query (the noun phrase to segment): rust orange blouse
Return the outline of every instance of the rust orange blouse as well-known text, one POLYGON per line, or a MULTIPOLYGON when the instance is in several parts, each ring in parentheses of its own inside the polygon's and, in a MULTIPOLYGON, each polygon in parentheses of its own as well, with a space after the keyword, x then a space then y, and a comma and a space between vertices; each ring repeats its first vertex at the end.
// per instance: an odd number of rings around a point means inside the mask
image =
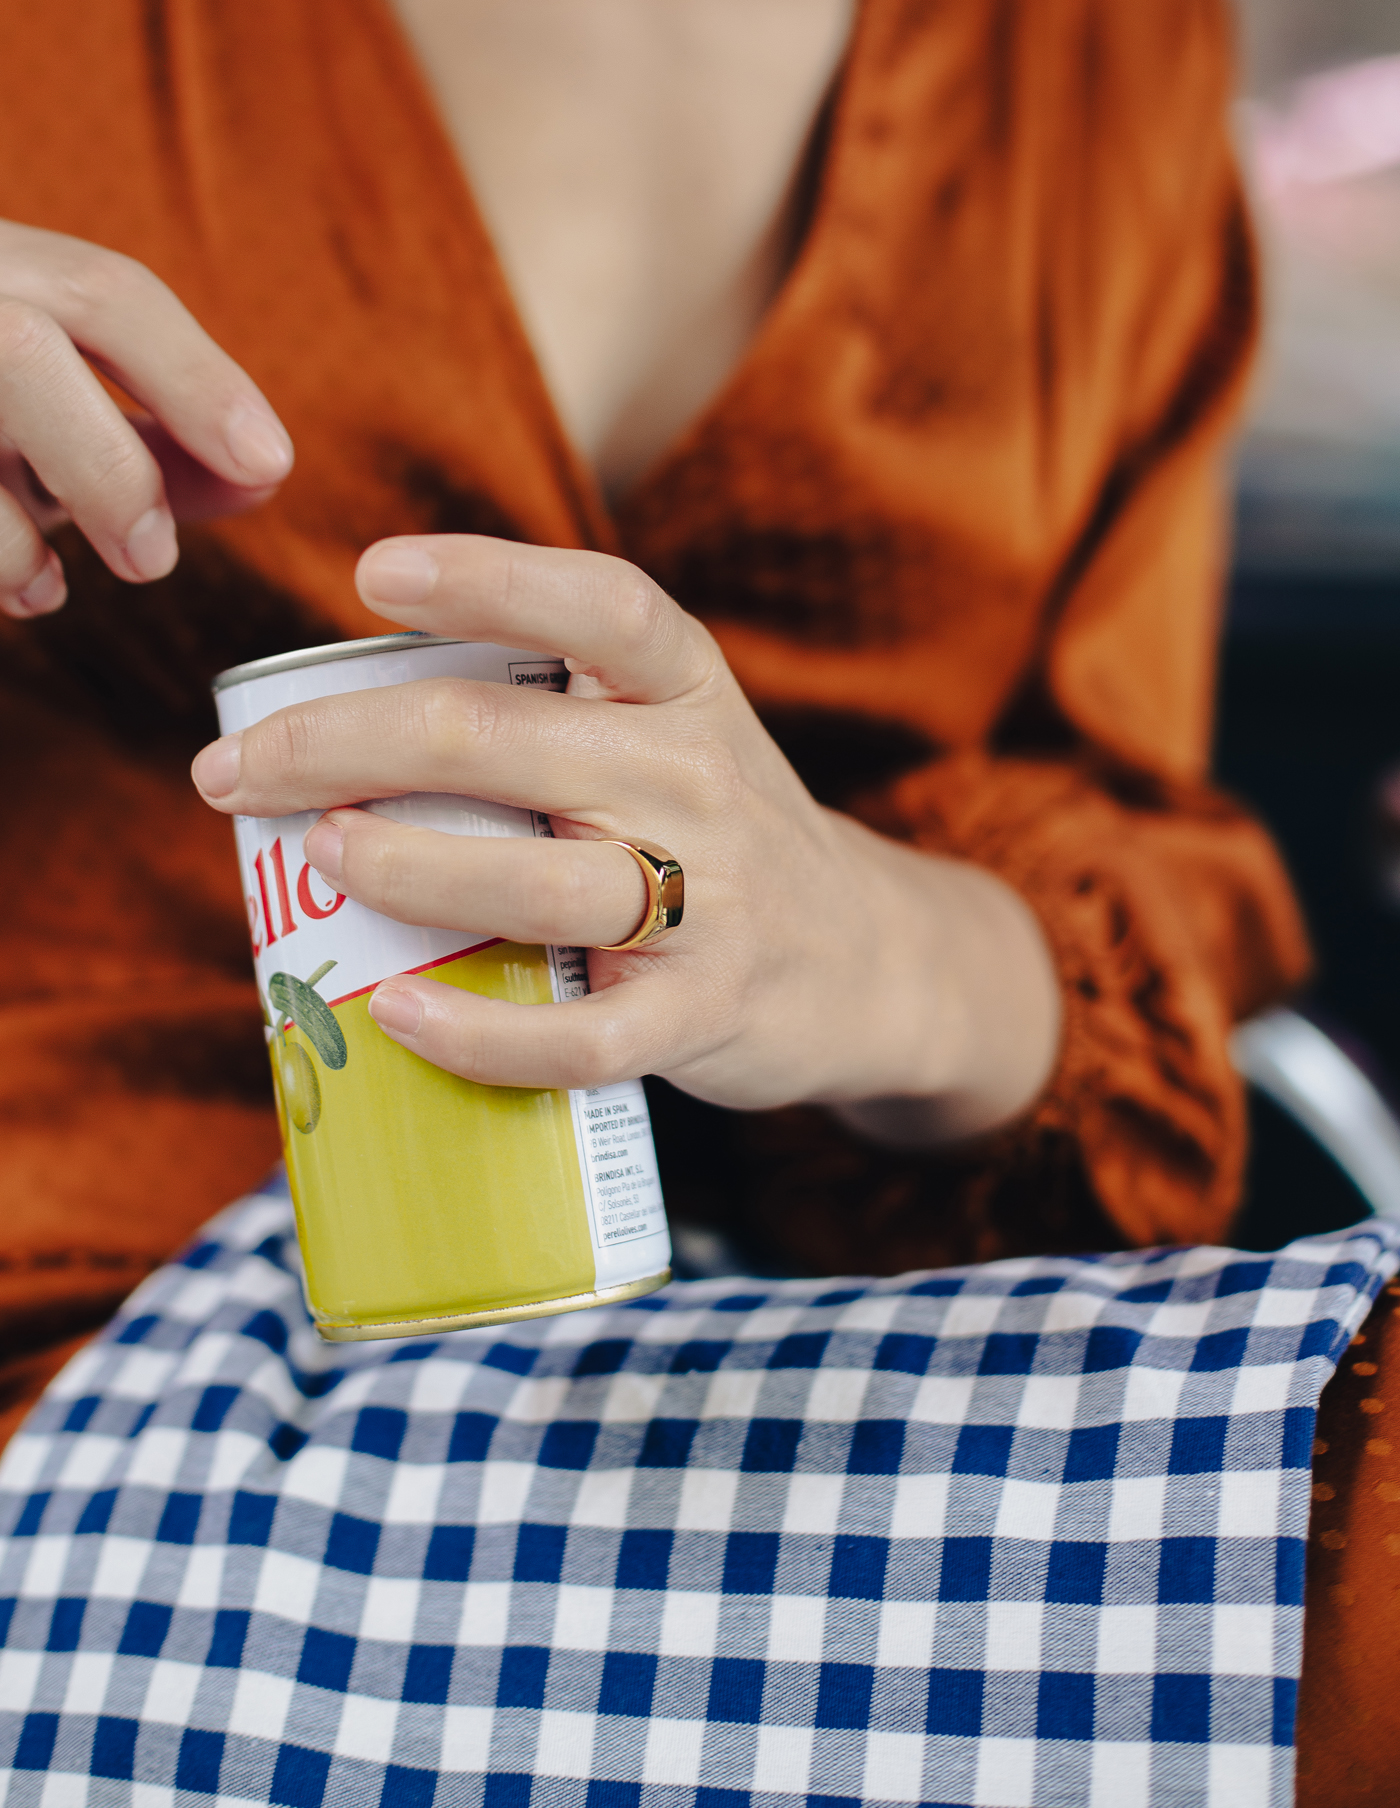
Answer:
POLYGON ((130 252, 159 273, 266 391, 294 435, 300 462, 277 500, 248 517, 187 532, 177 573, 146 589, 117 583, 69 536, 73 600, 60 616, 0 633, 4 911, 0 933, 0 1190, 5 1202, 0 1310, 13 1406, 200 1219, 258 1178, 278 1153, 228 826, 194 797, 186 763, 213 728, 206 683, 222 665, 378 628, 350 583, 362 546, 392 532, 473 530, 625 553, 709 623, 768 723, 819 795, 899 837, 987 864, 1023 890, 1043 919, 1064 977, 1068 1020, 1058 1072, 1028 1121, 980 1148, 929 1158, 871 1151, 813 1110, 734 1117, 657 1099, 671 1201, 697 1217, 738 1214, 790 1264, 866 1270, 1078 1244, 1213 1239, 1226 1229, 1242 1169, 1243 1105, 1225 1053, 1228 1026, 1296 981, 1307 960, 1298 917, 1270 842, 1206 781, 1222 550, 1218 461, 1254 335, 1253 264, 1224 125, 1229 56, 1222 0, 867 0, 814 156, 810 213, 797 261, 752 348, 712 404, 612 513, 564 436, 459 168, 387 0, 50 0, 7 17, 0 73, 0 214, 130 252))

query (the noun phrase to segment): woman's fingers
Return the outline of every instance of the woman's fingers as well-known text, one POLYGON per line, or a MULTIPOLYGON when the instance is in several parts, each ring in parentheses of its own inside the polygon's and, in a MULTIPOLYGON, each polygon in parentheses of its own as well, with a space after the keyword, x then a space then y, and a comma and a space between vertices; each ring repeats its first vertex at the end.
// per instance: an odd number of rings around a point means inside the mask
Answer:
POLYGON ((132 581, 146 581, 168 573, 177 556, 174 524, 167 505, 159 467, 67 336, 50 316, 31 304, 0 295, 0 428, 114 572, 132 581))
POLYGON ((534 1088, 582 1089, 605 1085, 663 1068, 676 1054, 675 1044, 694 1018, 694 1005, 657 970, 642 981, 630 981, 567 1004, 535 1007, 486 998, 447 984, 412 974, 381 983, 369 1000, 370 1015, 389 1036, 433 1064, 482 1084, 534 1088))
POLYGON ((162 423, 190 454, 234 485, 260 487, 280 482, 292 468, 293 454, 289 437, 257 386, 209 336, 167 286, 137 261, 80 240, 5 222, 0 225, 0 295, 49 317, 69 340, 162 423))
POLYGON ((27 511, 6 491, 0 488, 0 611, 19 619, 47 613, 60 607, 67 594, 60 561, 43 539, 27 511))
POLYGON ((735 782, 734 762, 712 735, 672 716, 659 742, 653 711, 529 689, 455 679, 431 679, 289 706, 251 728, 209 745, 195 760, 191 776, 207 801, 225 813, 276 816, 418 791, 458 793, 582 820, 594 819, 601 807, 630 834, 662 838, 657 809, 667 797, 704 797, 723 809, 735 782))
POLYGON ((594 947, 621 942, 635 930, 646 910, 647 890, 636 861, 622 849, 605 841, 532 840, 454 835, 402 824, 365 810, 341 809, 324 816, 306 835, 305 856, 332 887, 379 913, 404 922, 498 936, 521 943, 594 947))
POLYGON ((477 535, 404 537, 378 543, 363 554, 355 577, 362 597, 375 611, 412 627, 466 639, 485 640, 566 656, 572 669, 592 680, 585 694, 658 704, 692 692, 724 673, 723 660, 708 632, 635 566, 603 554, 529 546, 477 535))
MULTIPOLYGON (((213 342, 168 288, 136 261, 70 237, 0 221, 0 444, 8 465, 0 484, 43 528, 68 515, 118 576, 144 582, 168 573, 178 557, 175 526, 161 464, 93 372, 95 366, 151 411, 147 434, 165 452, 174 488, 193 516, 263 499, 292 467, 292 445, 276 416, 247 375, 213 342)), ((0 571, 0 592, 9 597, 33 594, 14 582, 13 571, 35 555, 9 525, 0 529, 12 551, 11 567, 0 571)), ((41 607, 56 607, 56 579, 41 582, 41 607)))

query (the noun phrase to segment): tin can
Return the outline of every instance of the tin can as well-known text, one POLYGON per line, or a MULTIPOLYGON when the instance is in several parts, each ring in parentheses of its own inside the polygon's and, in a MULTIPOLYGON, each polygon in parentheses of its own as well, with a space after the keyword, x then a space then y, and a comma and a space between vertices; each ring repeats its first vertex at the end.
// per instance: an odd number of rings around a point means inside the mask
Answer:
MULTIPOLYGON (((412 973, 522 1005, 559 1002, 587 995, 587 966, 581 949, 528 946, 395 922, 331 890, 303 857, 303 840, 319 811, 273 819, 235 817, 237 848, 311 1312, 323 1338, 353 1340, 435 1333, 611 1303, 645 1295, 670 1279, 670 1246, 645 1096, 640 1080, 577 1092, 482 1086, 439 1069, 385 1036, 368 1016, 368 995, 387 976, 412 973)), ((397 634, 301 651, 231 668, 213 683, 222 732, 245 729, 287 705, 426 678, 454 677, 563 691, 568 675, 562 661, 525 651, 416 634, 397 634)), ((552 827, 541 813, 453 795, 414 794, 361 805, 390 819, 455 834, 549 837, 552 827)))

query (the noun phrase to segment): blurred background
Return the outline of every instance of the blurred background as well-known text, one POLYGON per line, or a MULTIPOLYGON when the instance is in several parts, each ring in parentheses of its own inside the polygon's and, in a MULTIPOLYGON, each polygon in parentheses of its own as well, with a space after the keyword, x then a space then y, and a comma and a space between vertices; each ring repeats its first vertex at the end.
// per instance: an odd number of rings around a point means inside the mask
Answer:
MULTIPOLYGON (((1238 465, 1236 544, 1222 672, 1216 766, 1219 781, 1263 815, 1282 845, 1308 913, 1320 964, 1315 982, 1299 1007, 1356 1059, 1394 1104, 1400 1101, 1400 0, 1237 0, 1244 66, 1237 127, 1264 250, 1268 314, 1266 347, 1238 465)), ((1256 1132, 1248 1200, 1235 1241, 1267 1248, 1296 1232, 1353 1222, 1363 1208, 1357 1192, 1322 1151, 1256 1090, 1251 1099, 1256 1132)))

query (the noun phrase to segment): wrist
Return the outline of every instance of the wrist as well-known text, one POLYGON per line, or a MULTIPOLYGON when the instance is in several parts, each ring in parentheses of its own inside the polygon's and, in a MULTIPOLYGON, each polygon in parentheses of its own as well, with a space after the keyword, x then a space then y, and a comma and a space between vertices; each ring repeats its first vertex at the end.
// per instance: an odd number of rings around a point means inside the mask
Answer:
POLYGON ((865 845, 872 922, 870 958, 863 965, 846 1085, 830 1090, 823 1099, 854 1129, 892 1145, 921 1146, 960 1141, 994 1130, 1023 1114, 1041 1093, 1053 1070, 1060 1043, 1062 1006, 1058 975, 1041 922, 1018 892, 985 867, 920 851, 880 837, 843 818, 865 845))

